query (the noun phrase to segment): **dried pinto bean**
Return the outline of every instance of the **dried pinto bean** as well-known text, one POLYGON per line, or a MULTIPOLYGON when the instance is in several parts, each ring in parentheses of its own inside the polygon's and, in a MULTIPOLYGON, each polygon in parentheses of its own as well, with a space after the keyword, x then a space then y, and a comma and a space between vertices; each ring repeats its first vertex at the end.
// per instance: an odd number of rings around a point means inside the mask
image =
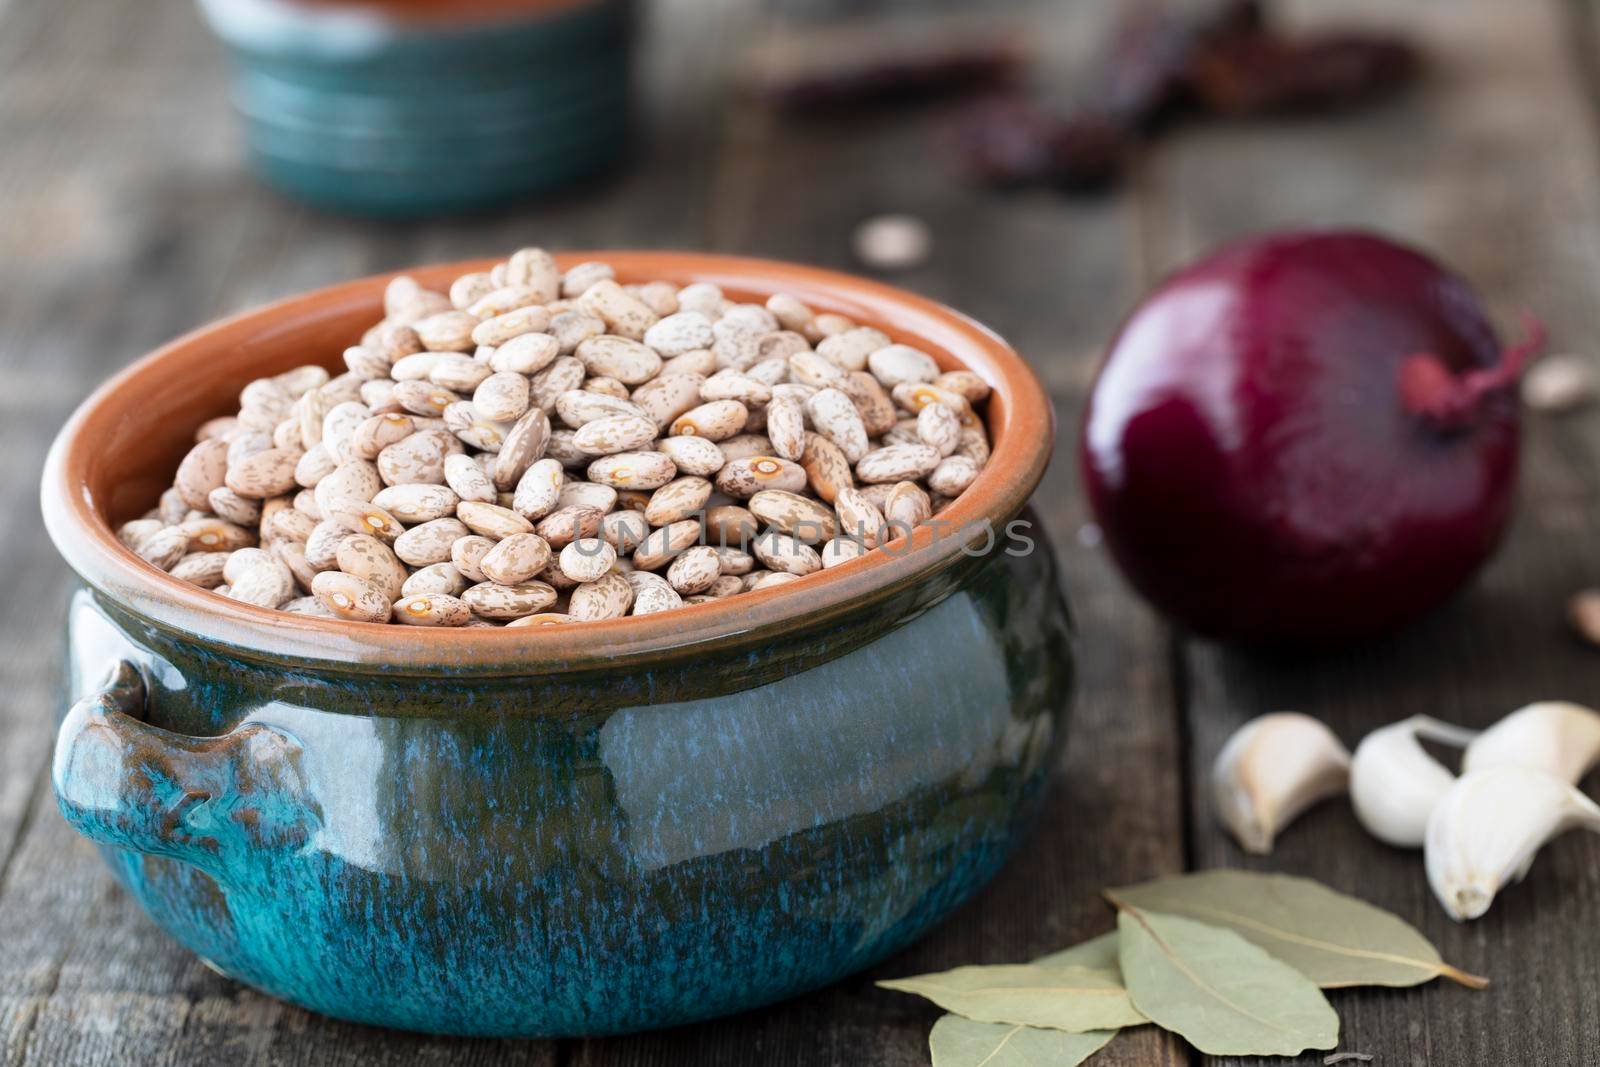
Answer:
POLYGON ((347 372, 336 376, 314 363, 250 383, 240 392, 238 413, 203 425, 155 510, 117 530, 130 550, 185 581, 252 603, 336 619, 432 626, 542 625, 667 611, 779 585, 863 555, 897 533, 896 521, 922 522, 970 484, 989 457, 987 433, 972 409, 989 396, 984 381, 967 371, 941 371, 930 356, 873 328, 782 293, 740 304, 711 284, 621 283, 605 263, 580 264, 562 275, 547 252, 525 248, 492 270, 463 275, 442 294, 401 275, 386 290, 386 318, 342 351, 347 372))

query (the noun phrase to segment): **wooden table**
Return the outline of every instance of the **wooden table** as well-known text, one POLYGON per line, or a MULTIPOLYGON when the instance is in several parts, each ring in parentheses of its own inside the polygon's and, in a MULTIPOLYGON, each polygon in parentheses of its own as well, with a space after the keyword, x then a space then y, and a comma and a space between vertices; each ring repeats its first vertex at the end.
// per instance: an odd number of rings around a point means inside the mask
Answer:
MULTIPOLYGON (((407 225, 352 222, 311 213, 261 188, 243 171, 216 50, 186 0, 79 3, 0 0, 0 560, 6 590, 0 628, 0 1060, 21 1064, 923 1064, 933 1008, 872 987, 872 979, 968 963, 1024 960, 1107 928, 1101 886, 1226 863, 1313 875, 1417 922, 1454 963, 1496 980, 1485 994, 1439 984, 1408 991, 1336 992, 1345 1049, 1374 1054, 1379 1064, 1576 1064, 1600 1061, 1600 841, 1563 839, 1482 921, 1458 927, 1432 901, 1417 857, 1373 844, 1341 803, 1324 805, 1291 829, 1270 861, 1244 857, 1214 825, 1205 774, 1222 739, 1248 716, 1289 706, 1321 714, 1352 744, 1365 730, 1420 711, 1477 725, 1538 697, 1600 703, 1600 659, 1566 632, 1563 599, 1600 573, 1600 415, 1529 418, 1522 512, 1507 546, 1467 594, 1401 636, 1339 654, 1264 660, 1175 633, 1128 592, 1093 541, 1077 489, 1072 440, 1096 355, 1121 313, 1164 271, 1223 238, 1254 228, 1301 223, 1374 225, 1429 246, 1479 284, 1504 323, 1525 306, 1545 316, 1559 348, 1592 349, 1600 332, 1600 39, 1583 0, 1341 3, 1337 14, 1402 23, 1433 59, 1426 85, 1396 105, 1348 120, 1195 127, 1152 149, 1122 193, 1079 202, 1043 192, 998 197, 966 190, 927 157, 934 111, 792 125, 729 93, 731 60, 769 18, 740 0, 667 0, 648 8, 647 139, 629 173, 529 209, 462 221, 407 225), (651 245, 749 252, 849 267, 852 224, 878 211, 913 211, 937 225, 933 261, 897 281, 961 306, 1006 334, 1033 362, 1056 400, 1061 426, 1056 462, 1039 494, 1081 623, 1082 683, 1069 745, 1043 826, 989 889, 916 947, 866 974, 786 1004, 710 1024, 622 1039, 546 1043, 446 1040, 345 1025, 286 1006, 214 975, 146 919, 57 815, 47 782, 66 572, 43 536, 33 495, 47 442, 69 410, 102 376, 192 325, 274 297, 369 272, 540 243, 552 247, 651 245)), ((1015 9, 1065 85, 1076 75, 1110 6, 1087 1, 1015 9)), ((1189 1063, 1191 1050, 1148 1029, 1122 1034, 1097 1064, 1189 1063)))

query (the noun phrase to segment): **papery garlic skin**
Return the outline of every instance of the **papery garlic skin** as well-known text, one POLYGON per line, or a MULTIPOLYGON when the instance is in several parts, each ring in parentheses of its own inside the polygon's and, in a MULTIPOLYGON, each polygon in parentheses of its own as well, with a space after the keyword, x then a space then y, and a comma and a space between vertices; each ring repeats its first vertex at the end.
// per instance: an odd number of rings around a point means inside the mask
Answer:
POLYGON ((1359 820, 1372 836, 1400 848, 1422 848, 1429 818, 1437 803, 1456 781, 1456 777, 1422 748, 1418 736, 1461 746, 1475 738, 1476 734, 1424 716, 1416 716, 1370 732, 1357 747, 1351 761, 1350 790, 1352 805, 1359 820))
POLYGON ((1219 754, 1213 768, 1213 793, 1221 820, 1244 849, 1256 854, 1270 854, 1276 835, 1304 810, 1321 800, 1345 792, 1349 777, 1350 755, 1338 738, 1320 721, 1300 713, 1272 713, 1249 721, 1233 734, 1219 754))
POLYGON ((1528 705, 1510 714, 1484 732, 1466 748, 1463 758, 1463 773, 1494 766, 1513 764, 1539 768, 1574 786, 1600 759, 1600 713, 1579 704, 1556 701, 1546 701, 1528 705))
POLYGON ((1425 863, 1430 886, 1448 914, 1457 921, 1477 918, 1486 912, 1499 889, 1525 876, 1539 848, 1551 838, 1577 827, 1600 833, 1600 807, 1563 779, 1531 767, 1510 764, 1476 770, 1459 778, 1440 800, 1428 822, 1425 845, 1425 863))

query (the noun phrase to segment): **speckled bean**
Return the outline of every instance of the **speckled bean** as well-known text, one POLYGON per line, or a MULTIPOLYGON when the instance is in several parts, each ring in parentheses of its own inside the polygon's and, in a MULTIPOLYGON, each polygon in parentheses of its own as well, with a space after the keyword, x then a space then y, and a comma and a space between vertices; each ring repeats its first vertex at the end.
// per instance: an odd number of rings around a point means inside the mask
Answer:
POLYGON ((342 540, 336 551, 336 562, 340 571, 364 579, 385 595, 391 601, 401 596, 408 573, 389 545, 371 535, 357 534, 342 540))
POLYGON ((671 562, 666 573, 667 582, 682 596, 706 591, 720 575, 720 562, 715 549, 702 544, 688 548, 671 562))
POLYGON ((591 482, 618 489, 655 490, 670 483, 677 474, 677 468, 670 456, 661 452, 622 452, 598 458, 589 464, 586 473, 591 482))
POLYGON ((515 511, 532 520, 540 519, 556 508, 564 482, 564 471, 560 462, 552 458, 545 458, 531 464, 516 484, 512 506, 515 511))
POLYGON ((586 621, 620 618, 627 615, 633 603, 634 594, 626 579, 620 574, 607 572, 594 581, 583 583, 573 590, 569 599, 569 612, 575 619, 586 621))
POLYGON ((481 557, 477 566, 488 580, 505 585, 513 585, 534 577, 549 565, 553 556, 551 545, 535 533, 517 533, 502 539, 481 557))
POLYGON ((891 389, 901 383, 933 382, 940 372, 936 362, 927 353, 905 344, 890 344, 871 353, 868 358, 867 365, 873 375, 886 387, 891 389))
POLYGON ((943 458, 936 449, 922 444, 896 444, 877 449, 862 457, 855 467, 856 476, 864 482, 872 483, 893 482, 923 478, 938 466, 943 458))
POLYGON ((736 400, 720 400, 702 404, 677 417, 671 424, 671 436, 699 436, 715 442, 722 441, 733 436, 743 430, 749 415, 748 407, 736 400))
POLYGON ((715 484, 717 491, 738 499, 747 499, 766 488, 800 493, 807 485, 807 476, 804 469, 794 462, 774 456, 752 456, 731 461, 725 464, 716 476, 715 484))
POLYGON ((401 624, 423 626, 452 627, 465 625, 472 617, 472 610, 465 601, 454 596, 442 593, 424 593, 403 597, 392 605, 392 618, 401 624))
MULTIPOLYGON (((452 555, 452 545, 459 539, 467 536, 471 532, 460 519, 452 517, 433 520, 408 529, 394 540, 393 548, 397 556, 408 564, 419 567, 446 561, 456 562, 452 555)), ((457 561, 458 569, 466 572, 457 561)))
MULTIPOLYGON (((821 569, 821 557, 814 548, 793 536, 774 530, 769 530, 752 541, 751 551, 769 570, 798 576, 807 575, 821 569)), ((755 588, 762 587, 758 581, 755 588)))
POLYGON ((816 431, 839 448, 849 463, 856 463, 870 450, 870 444, 866 429, 858 411, 848 395, 836 388, 822 388, 806 402, 806 410, 816 431))

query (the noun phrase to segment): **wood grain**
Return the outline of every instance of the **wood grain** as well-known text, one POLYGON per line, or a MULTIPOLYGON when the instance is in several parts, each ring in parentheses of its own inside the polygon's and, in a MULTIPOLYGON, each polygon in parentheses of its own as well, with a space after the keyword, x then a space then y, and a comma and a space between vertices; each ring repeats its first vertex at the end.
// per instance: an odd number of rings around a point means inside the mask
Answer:
MULTIPOLYGON (((1506 892, 1486 918, 1466 926, 1451 923, 1430 895, 1419 854, 1387 848, 1367 837, 1343 802, 1325 804, 1290 829, 1270 859, 1247 858, 1217 827, 1207 785, 1210 763, 1230 732, 1254 714, 1291 707, 1323 717, 1352 747, 1367 730, 1419 712, 1477 727, 1535 699, 1600 700, 1600 661, 1566 631, 1561 605, 1570 591, 1595 580, 1597 423, 1593 414, 1557 418, 1529 415, 1523 470, 1523 507, 1507 545, 1473 586, 1434 615, 1395 637, 1336 654, 1268 658, 1187 641, 1192 845, 1196 867, 1240 865, 1307 875, 1391 909, 1419 926, 1451 962, 1495 980, 1484 994, 1441 983, 1410 991, 1348 991, 1332 995, 1344 1021, 1341 1049, 1379 1054, 1379 1062, 1465 1064, 1594 1062, 1600 1012, 1591 996, 1600 960, 1571 944, 1600 908, 1600 847, 1591 836, 1563 839, 1542 856, 1526 883, 1506 892)), ((1600 327, 1595 236, 1600 220, 1592 103, 1582 95, 1568 48, 1571 27, 1563 5, 1477 1, 1442 6, 1371 3, 1298 7, 1306 21, 1386 20, 1429 43, 1430 71, 1423 88, 1393 108, 1343 122, 1211 129, 1185 136, 1159 163, 1159 210, 1170 254, 1180 260, 1243 231, 1304 222, 1377 227, 1428 248, 1474 281, 1509 334, 1525 308, 1547 319, 1556 349, 1586 350, 1600 327)))
MULTIPOLYGON (((917 946, 860 977, 771 1009, 670 1033, 582 1043, 574 1064, 925 1064, 927 1031, 940 1012, 921 1001, 871 987, 873 980, 979 962, 1009 962, 1038 956, 1111 928, 1111 916, 1097 895, 1101 886, 1182 869, 1176 707, 1165 634, 1146 609, 1124 595, 1101 554, 1084 547, 1077 537, 1086 519, 1078 490, 1073 425, 1099 346, 1143 284, 1142 265, 1134 259, 1137 221, 1131 196, 1084 206, 1047 194, 1006 197, 975 196, 931 155, 941 110, 783 124, 748 101, 731 117, 720 188, 726 191, 711 220, 717 247, 861 271, 847 240, 856 223, 876 213, 908 212, 936 222, 936 246, 928 264, 887 279, 960 307, 1005 335, 1030 360, 1056 400, 1059 428, 1055 459, 1035 502, 1062 564, 1080 625, 1080 685, 1066 755, 1041 827, 989 889, 917 946)), ((1107 11, 1079 2, 1068 5, 1037 43, 1062 71, 1077 69, 1107 11)), ((1181 1043, 1145 1028, 1122 1035, 1095 1062, 1134 1065, 1188 1062, 1181 1043)))
POLYGON ((407 264, 459 258, 536 241, 557 246, 642 244, 691 247, 702 243, 727 65, 714 61, 739 27, 738 6, 671 0, 651 7, 645 33, 661 45, 642 73, 650 137, 641 142, 639 166, 543 205, 454 223, 380 224, 322 216, 265 191, 242 169, 218 51, 187 0, 161 0, 135 9, 102 5, 17 5, 0 9, 0 187, 8 208, 0 212, 0 360, 14 385, 0 401, 0 500, 0 563, 12 576, 7 603, 31 606, 0 621, 0 665, 10 696, 0 712, 0 1064, 244 1063, 253 1064, 416 1062, 553 1064, 562 1052, 551 1042, 460 1042, 349 1026, 280 1004, 212 973, 153 925, 115 885, 93 849, 60 821, 46 779, 59 681, 60 617, 69 577, 41 529, 35 496, 45 448, 73 405, 111 371, 200 322, 300 290, 407 264), (708 33, 690 14, 714 16, 708 33))
MULTIPOLYGON (((729 89, 744 42, 779 28, 754 0, 660 0, 647 6, 643 137, 627 170, 541 205, 446 222, 375 224, 315 214, 260 187, 241 169, 237 130, 220 91, 221 59, 187 0, 117 4, 0 3, 0 360, 10 386, 0 398, 0 566, 10 578, 0 638, 0 856, 0 1064, 338 1064, 923 1065, 933 1008, 871 986, 876 978, 967 963, 1023 960, 1109 928, 1098 888, 1194 866, 1250 863, 1215 829, 1203 781, 1220 739, 1251 714, 1290 705, 1323 714, 1346 739, 1416 710, 1477 724, 1541 695, 1598 702, 1596 659, 1566 635, 1560 606, 1571 589, 1594 583, 1600 425, 1593 414, 1530 421, 1523 514, 1505 551, 1467 595, 1396 639, 1328 657, 1265 660, 1172 635, 1123 585, 1095 543, 1079 498, 1072 438, 1097 354, 1122 311, 1165 269, 1228 235, 1273 225, 1311 222, 1377 225, 1430 246, 1479 284, 1503 322, 1525 305, 1548 318, 1559 346, 1584 350, 1600 325, 1600 197, 1595 24, 1581 0, 1459 0, 1451 5, 1294 4, 1297 18, 1398 20, 1419 37, 1433 60, 1427 86, 1390 108, 1333 122, 1214 126, 1181 132, 1148 154, 1127 191, 1100 201, 976 193, 953 182, 932 148, 941 108, 786 124, 729 89), (284 294, 368 272, 521 245, 706 247, 854 268, 848 234, 863 217, 906 210, 937 224, 933 259, 891 280, 960 306, 1005 334, 1034 364, 1058 406, 1058 454, 1036 501, 1079 617, 1081 686, 1067 752, 1041 828, 989 889, 916 947, 865 975, 782 1005, 701 1026, 619 1039, 552 1043, 444 1040, 349 1026, 281 1004, 213 974, 145 918, 56 814, 46 781, 66 574, 41 531, 33 496, 48 437, 80 397, 109 371, 198 322, 284 294)), ((1447 987, 1336 994, 1348 1049, 1410 1064, 1591 1063, 1600 1057, 1597 959, 1586 936, 1600 916, 1600 852, 1590 840, 1561 841, 1483 922, 1457 928, 1431 903, 1417 858, 1371 844, 1341 804, 1327 804, 1289 831, 1270 867, 1314 875, 1414 919, 1454 962, 1496 978, 1487 994, 1447 987)), ((1041 55, 1045 89, 1064 94, 1089 61, 1112 5, 1073 0, 1003 6, 1041 55)), ((1188 1049, 1146 1027, 1119 1037, 1095 1063, 1189 1063, 1188 1049)), ((813 15, 833 2, 789 0, 765 9, 813 15)), ((889 2, 895 19, 922 18, 923 7, 889 2)))

